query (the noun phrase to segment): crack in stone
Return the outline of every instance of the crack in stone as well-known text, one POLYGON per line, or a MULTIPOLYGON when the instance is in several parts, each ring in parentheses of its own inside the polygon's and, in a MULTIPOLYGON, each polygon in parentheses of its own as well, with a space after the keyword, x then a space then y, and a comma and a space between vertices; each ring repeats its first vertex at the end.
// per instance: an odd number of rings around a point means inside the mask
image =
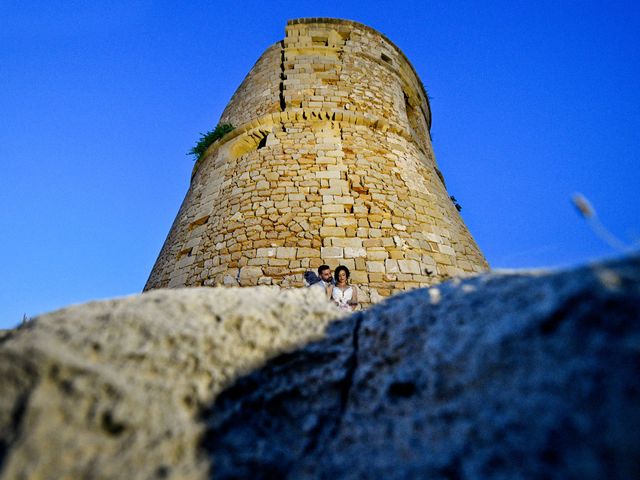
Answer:
POLYGON ((285 111, 286 107, 286 102, 284 92, 285 87, 284 82, 286 78, 285 69, 285 46, 284 41, 280 41, 281 49, 281 58, 280 69, 281 71, 280 76, 279 91, 279 95, 280 107, 281 111, 285 111))
MULTIPOLYGON (((317 447, 322 432, 331 429, 327 438, 335 438, 341 427, 342 421, 347 408, 355 374, 358 367, 359 336, 363 315, 360 311, 355 318, 352 333, 352 348, 351 353, 345 363, 345 375, 338 385, 340 390, 340 405, 338 413, 334 417, 333 427, 327 428, 323 427, 330 422, 319 421, 309 435, 310 439, 304 450, 305 456, 315 451, 317 447)), ((328 441, 323 444, 328 446, 328 441)))

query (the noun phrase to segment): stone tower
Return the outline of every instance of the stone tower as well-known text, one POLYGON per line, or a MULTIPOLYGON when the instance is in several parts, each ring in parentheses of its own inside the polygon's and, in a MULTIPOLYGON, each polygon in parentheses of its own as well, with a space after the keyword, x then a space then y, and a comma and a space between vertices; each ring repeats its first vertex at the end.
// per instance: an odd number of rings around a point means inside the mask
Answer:
POLYGON ((303 286, 303 272, 325 263, 333 268, 342 263, 351 270, 351 281, 359 286, 361 300, 375 302, 386 296, 415 287, 430 285, 449 277, 476 273, 489 268, 448 194, 435 160, 430 139, 431 112, 424 87, 405 55, 387 37, 364 25, 339 19, 310 18, 288 21, 284 40, 268 47, 241 84, 221 116, 220 123, 230 123, 236 128, 211 146, 193 168, 192 182, 144 289, 224 284, 245 286, 258 285, 303 286))

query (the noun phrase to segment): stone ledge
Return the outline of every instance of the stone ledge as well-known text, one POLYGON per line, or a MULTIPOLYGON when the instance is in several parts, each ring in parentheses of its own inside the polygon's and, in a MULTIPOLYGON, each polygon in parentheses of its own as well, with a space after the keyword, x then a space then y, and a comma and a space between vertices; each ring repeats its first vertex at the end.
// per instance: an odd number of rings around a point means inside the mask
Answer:
POLYGON ((263 129, 289 122, 331 122, 337 125, 354 125, 367 127, 372 129, 395 134, 413 143, 412 134, 407 130, 390 125, 386 119, 369 113, 361 113, 338 109, 325 110, 321 109, 294 108, 281 112, 271 113, 245 123, 235 128, 209 147, 203 156, 195 164, 191 176, 192 180, 203 161, 229 142, 242 136, 246 136, 249 142, 254 143, 257 136, 264 135, 263 129))

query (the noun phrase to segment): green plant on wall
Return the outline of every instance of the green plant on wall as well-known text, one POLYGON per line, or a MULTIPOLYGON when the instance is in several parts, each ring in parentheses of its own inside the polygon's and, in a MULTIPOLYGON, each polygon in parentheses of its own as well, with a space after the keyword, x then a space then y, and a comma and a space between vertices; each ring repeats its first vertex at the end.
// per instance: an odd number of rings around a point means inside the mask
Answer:
POLYGON ((199 160, 213 143, 221 138, 227 133, 233 130, 234 126, 225 122, 224 124, 219 124, 212 130, 205 133, 200 133, 201 137, 193 148, 188 153, 188 155, 193 155, 195 161, 199 160))

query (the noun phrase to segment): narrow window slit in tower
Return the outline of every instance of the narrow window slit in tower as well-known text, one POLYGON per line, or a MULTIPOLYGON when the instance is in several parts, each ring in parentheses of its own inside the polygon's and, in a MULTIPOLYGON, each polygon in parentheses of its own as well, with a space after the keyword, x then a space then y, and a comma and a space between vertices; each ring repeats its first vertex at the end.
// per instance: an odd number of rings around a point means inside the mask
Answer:
POLYGON ((390 64, 392 63, 392 62, 391 58, 386 55, 387 54, 381 53, 381 59, 386 62, 390 64))

